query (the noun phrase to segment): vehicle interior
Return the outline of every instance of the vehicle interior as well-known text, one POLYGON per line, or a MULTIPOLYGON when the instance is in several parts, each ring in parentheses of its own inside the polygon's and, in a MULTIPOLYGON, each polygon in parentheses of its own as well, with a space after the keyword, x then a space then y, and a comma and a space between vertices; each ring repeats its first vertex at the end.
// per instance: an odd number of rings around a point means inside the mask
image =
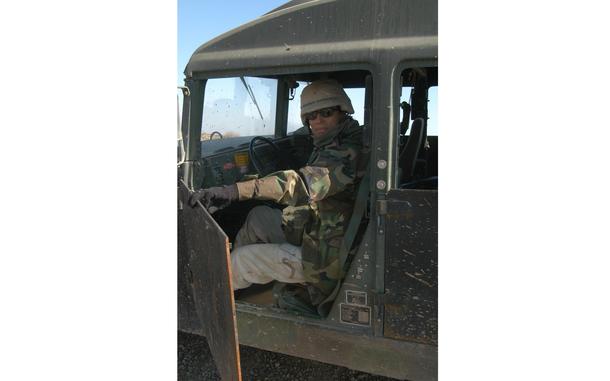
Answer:
MULTIPOLYGON (((297 170, 306 164, 313 147, 308 128, 302 125, 300 117, 300 93, 306 85, 316 79, 333 78, 342 84, 351 100, 355 111, 352 117, 358 121, 364 130, 363 146, 371 147, 372 128, 384 128, 372 125, 372 82, 370 73, 366 70, 345 70, 329 72, 314 72, 284 75, 219 78, 208 79, 205 86, 201 136, 201 159, 196 164, 195 184, 198 189, 223 185, 264 176, 278 170, 289 169, 297 170)), ((406 68, 401 74, 400 124, 398 128, 396 185, 402 189, 437 189, 438 136, 436 124, 437 67, 406 68)), ((283 206, 266 201, 251 200, 234 204, 212 215, 232 242, 251 208, 263 204, 276 208, 283 206)), ((236 303, 246 303, 270 307, 274 305, 273 284, 251 286, 236 293, 236 303)))

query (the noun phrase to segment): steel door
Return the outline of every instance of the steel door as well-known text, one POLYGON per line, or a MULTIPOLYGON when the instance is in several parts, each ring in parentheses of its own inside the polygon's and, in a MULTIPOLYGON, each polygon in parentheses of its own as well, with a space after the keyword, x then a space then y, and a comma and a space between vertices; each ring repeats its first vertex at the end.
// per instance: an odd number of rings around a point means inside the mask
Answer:
POLYGON ((185 185, 181 183, 179 190, 179 201, 182 205, 183 243, 188 254, 188 263, 189 279, 196 312, 202 326, 222 380, 231 381, 241 381, 241 372, 239 358, 239 349, 236 325, 236 314, 231 282, 231 273, 228 238, 221 228, 200 203, 192 209, 187 203, 189 192, 185 185))

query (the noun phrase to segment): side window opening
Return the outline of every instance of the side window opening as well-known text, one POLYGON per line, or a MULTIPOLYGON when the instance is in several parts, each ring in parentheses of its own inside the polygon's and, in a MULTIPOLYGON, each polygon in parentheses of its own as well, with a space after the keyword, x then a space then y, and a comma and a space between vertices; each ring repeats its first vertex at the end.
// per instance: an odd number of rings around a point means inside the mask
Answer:
POLYGON ((437 112, 438 93, 437 78, 437 67, 404 70, 402 74, 402 83, 400 100, 401 104, 400 119, 401 123, 399 135, 397 185, 400 189, 437 189, 438 161, 438 135, 437 112), (405 109, 408 112, 405 119, 405 109), (408 122, 408 128, 405 130, 408 122))
POLYGON ((351 101, 354 108, 354 114, 352 115, 353 119, 357 120, 360 125, 364 125, 364 108, 365 88, 346 88, 345 90, 351 101))
MULTIPOLYGON (((309 82, 298 81, 299 86, 296 89, 294 99, 289 101, 288 114, 288 124, 287 133, 290 134, 303 127, 303 124, 300 117, 300 98, 303 88, 307 86, 309 82)), ((353 88, 345 88, 345 91, 352 103, 354 110, 354 114, 351 115, 353 119, 357 120, 360 125, 364 125, 364 105, 365 91, 364 87, 357 87, 353 88)))
MULTIPOLYGON (((428 110, 427 131, 427 136, 438 136, 437 110, 438 100, 438 86, 433 86, 428 89, 428 102, 427 106, 428 110)), ((400 101, 405 102, 411 104, 411 100, 410 97, 413 87, 408 86, 404 86, 402 89, 400 101)), ((403 121, 403 115, 401 110, 400 116, 400 120, 403 121)), ((410 135, 410 127, 407 131, 406 135, 410 135)), ((410 126, 413 120, 409 120, 409 128, 410 126)))
POLYGON ((288 105, 288 113, 287 130, 287 134, 290 134, 303 127, 303 124, 300 117, 300 100, 302 91, 310 82, 297 81, 298 86, 294 92, 294 98, 290 99, 288 105))

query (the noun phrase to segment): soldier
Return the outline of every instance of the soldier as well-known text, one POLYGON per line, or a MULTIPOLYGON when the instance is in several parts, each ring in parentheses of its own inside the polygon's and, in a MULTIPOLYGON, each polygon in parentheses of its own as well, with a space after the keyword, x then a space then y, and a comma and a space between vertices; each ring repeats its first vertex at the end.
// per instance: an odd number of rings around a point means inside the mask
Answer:
MULTIPOLYGON (((301 96, 301 118, 313 138, 314 148, 306 166, 297 171, 291 170, 279 171, 258 179, 240 182, 232 185, 198 190, 191 197, 189 202, 193 207, 199 200, 212 213, 227 206, 232 202, 253 199, 273 201, 286 206, 283 210, 258 205, 250 211, 245 223, 237 235, 231 257, 233 290, 245 288, 253 283, 264 284, 275 280, 286 283, 303 283, 307 284, 308 302, 317 307, 332 293, 341 275, 339 253, 344 233, 353 210, 358 184, 363 177, 366 164, 362 148, 362 130, 357 121, 350 116, 354 111, 350 100, 339 83, 334 80, 318 80, 305 87, 301 96)), ((324 316, 328 311, 321 311, 317 309, 324 316)))

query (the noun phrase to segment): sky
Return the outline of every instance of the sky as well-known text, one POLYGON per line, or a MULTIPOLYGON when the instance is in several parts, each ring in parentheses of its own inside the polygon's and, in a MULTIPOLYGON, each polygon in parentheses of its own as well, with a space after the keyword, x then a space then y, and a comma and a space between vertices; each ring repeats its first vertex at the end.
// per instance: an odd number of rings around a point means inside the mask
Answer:
POLYGON ((204 0, 178 0, 178 70, 177 74, 178 84, 182 86, 184 77, 183 72, 190 57, 195 50, 204 43, 224 33, 245 23, 253 20, 287 2, 287 0, 232 0, 228 1, 204 0))

